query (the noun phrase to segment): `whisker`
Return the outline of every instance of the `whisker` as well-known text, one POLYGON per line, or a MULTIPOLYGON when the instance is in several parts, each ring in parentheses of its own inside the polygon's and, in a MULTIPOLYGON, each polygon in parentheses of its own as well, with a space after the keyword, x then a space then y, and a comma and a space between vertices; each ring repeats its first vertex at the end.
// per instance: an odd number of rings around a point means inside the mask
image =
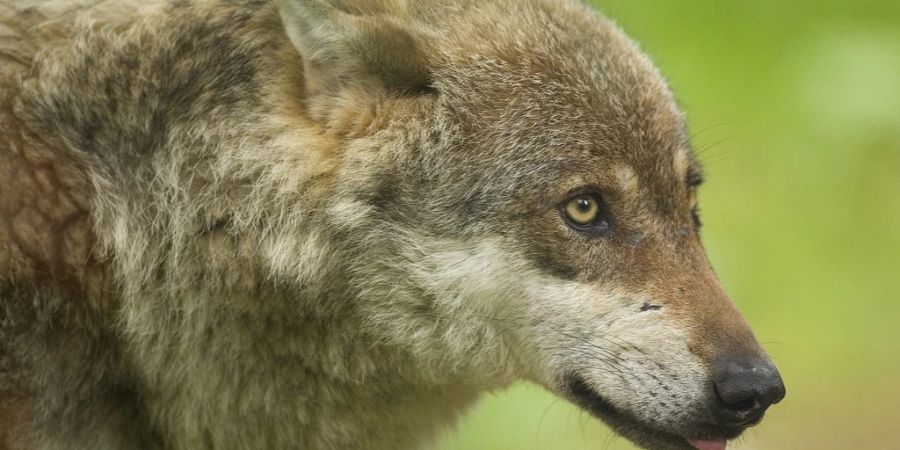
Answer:
POLYGON ((551 409, 555 404, 559 402, 559 398, 555 396, 550 403, 545 409, 540 419, 536 432, 536 442, 539 449, 540 445, 540 435, 542 426, 545 419, 547 415, 551 409))

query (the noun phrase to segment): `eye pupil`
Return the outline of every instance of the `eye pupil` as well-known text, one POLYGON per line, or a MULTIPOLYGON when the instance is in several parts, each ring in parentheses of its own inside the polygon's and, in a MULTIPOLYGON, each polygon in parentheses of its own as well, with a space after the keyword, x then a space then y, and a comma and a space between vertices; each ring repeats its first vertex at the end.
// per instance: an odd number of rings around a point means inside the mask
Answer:
POLYGON ((590 200, 585 198, 582 198, 577 200, 577 208, 583 212, 585 212, 591 209, 592 204, 590 200))

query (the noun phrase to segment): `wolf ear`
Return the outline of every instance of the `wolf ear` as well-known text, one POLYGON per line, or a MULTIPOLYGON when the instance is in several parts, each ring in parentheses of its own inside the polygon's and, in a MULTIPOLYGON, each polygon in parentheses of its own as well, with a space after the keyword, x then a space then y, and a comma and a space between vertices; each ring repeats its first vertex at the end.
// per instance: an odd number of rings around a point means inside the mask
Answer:
POLYGON ((368 88, 379 86, 389 90, 410 94, 431 93, 428 59, 421 49, 422 40, 415 37, 414 31, 391 20, 375 16, 361 16, 349 14, 321 0, 277 0, 281 16, 287 35, 304 60, 304 74, 309 95, 336 93, 349 86, 362 86, 368 88))

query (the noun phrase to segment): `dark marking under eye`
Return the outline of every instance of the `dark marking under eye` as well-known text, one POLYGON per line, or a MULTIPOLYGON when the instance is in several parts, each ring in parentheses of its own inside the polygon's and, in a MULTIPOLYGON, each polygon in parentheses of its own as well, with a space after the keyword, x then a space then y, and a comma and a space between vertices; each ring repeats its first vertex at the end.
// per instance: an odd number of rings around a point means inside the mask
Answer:
POLYGON ((569 281, 575 280, 577 277, 579 272, 576 268, 568 264, 556 260, 550 256, 536 251, 531 254, 530 258, 538 267, 540 269, 552 275, 564 280, 569 281))
POLYGON ((643 312, 660 310, 664 307, 662 305, 658 305, 649 303, 644 303, 640 310, 643 312))

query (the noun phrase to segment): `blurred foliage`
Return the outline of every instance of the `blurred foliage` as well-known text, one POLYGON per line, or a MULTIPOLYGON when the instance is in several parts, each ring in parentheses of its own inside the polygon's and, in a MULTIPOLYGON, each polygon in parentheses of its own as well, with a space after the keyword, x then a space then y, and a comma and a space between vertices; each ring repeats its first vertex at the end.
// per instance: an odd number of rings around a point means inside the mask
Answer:
MULTIPOLYGON (((730 448, 748 449, 900 449, 900 274, 900 0, 803 0, 595 0, 594 4, 623 27, 660 66, 687 113, 696 146, 706 166, 708 181, 701 193, 706 247, 721 279, 781 369, 788 388, 787 400, 771 409, 765 421, 730 448)), ((486 398, 438 447, 444 449, 629 449, 634 447, 587 414, 534 386, 522 385, 486 398)))

